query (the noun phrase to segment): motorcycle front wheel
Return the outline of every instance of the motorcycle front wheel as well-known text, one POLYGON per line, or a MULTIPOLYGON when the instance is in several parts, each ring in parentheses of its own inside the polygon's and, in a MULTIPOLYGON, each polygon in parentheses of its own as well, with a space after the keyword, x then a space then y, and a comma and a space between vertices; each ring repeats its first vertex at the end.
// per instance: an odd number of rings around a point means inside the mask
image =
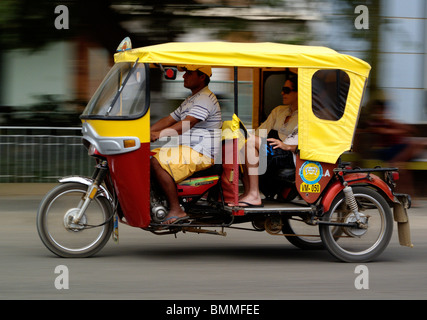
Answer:
POLYGON ((113 212, 110 202, 104 196, 97 196, 92 200, 79 223, 77 224, 72 223, 72 218, 78 211, 82 203, 87 190, 89 186, 78 183, 65 183, 54 188, 45 196, 40 205, 37 215, 37 229, 41 240, 48 249, 55 254, 61 257, 88 257, 93 255, 103 248, 108 241, 113 229, 114 222, 112 218, 113 212))
MULTIPOLYGON (((393 232, 393 219, 390 207, 383 197, 379 193, 372 189, 358 186, 360 187, 353 187, 353 193, 358 206, 358 210, 361 222, 367 227, 363 228, 350 227, 321 224, 319 229, 322 240, 327 250, 334 256, 340 260, 346 262, 366 262, 372 260, 382 253, 389 243, 393 232)), ((323 216, 323 221, 329 222, 346 223, 354 223, 356 220, 354 213, 350 210, 346 204, 344 193, 342 191, 334 200, 329 211, 323 216)))

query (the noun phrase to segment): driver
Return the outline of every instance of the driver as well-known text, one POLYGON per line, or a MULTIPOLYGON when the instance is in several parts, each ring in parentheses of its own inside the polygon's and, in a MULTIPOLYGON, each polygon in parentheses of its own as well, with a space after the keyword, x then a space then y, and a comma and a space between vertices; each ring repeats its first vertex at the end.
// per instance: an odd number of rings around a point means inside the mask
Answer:
POLYGON ((172 113, 156 122, 151 128, 151 142, 163 137, 179 136, 179 144, 175 146, 165 146, 152 151, 156 153, 151 159, 151 171, 165 193, 171 209, 162 224, 172 224, 189 218, 182 209, 179 203, 176 185, 198 171, 206 169, 214 164, 214 157, 219 150, 221 135, 222 118, 220 106, 215 95, 208 87, 212 73, 211 66, 187 65, 178 69, 186 72, 183 76, 185 88, 190 89, 192 94, 172 113))

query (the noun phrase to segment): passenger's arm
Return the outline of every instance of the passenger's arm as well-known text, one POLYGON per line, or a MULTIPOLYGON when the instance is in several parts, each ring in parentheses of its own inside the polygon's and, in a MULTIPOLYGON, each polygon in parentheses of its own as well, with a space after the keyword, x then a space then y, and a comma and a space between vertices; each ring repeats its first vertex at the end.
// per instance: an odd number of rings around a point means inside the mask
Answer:
POLYGON ((266 140, 273 146, 273 149, 279 148, 283 150, 288 151, 295 152, 297 147, 297 145, 290 145, 286 144, 280 140, 278 139, 270 138, 266 140))

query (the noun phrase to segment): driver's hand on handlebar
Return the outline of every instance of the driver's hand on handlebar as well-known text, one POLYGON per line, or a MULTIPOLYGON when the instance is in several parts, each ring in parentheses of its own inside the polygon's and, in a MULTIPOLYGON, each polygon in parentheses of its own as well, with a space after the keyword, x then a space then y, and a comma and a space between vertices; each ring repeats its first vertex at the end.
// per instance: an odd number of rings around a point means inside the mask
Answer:
POLYGON ((153 142, 159 139, 160 133, 156 131, 151 131, 150 134, 150 141, 153 142))

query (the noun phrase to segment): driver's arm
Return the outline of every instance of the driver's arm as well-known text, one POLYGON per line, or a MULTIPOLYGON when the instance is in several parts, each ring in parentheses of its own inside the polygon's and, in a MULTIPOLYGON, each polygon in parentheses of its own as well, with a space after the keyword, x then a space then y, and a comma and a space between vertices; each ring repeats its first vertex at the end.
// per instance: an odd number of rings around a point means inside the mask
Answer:
POLYGON ((156 122, 155 124, 151 126, 150 133, 150 138, 151 142, 156 141, 158 138, 159 140, 160 132, 163 130, 172 126, 178 122, 170 115, 169 115, 165 117, 156 122))
POLYGON ((161 131, 161 130, 171 126, 177 122, 171 115, 169 115, 161 119, 151 126, 151 131, 161 131))
POLYGON ((191 116, 187 116, 184 120, 178 121, 174 120, 170 115, 162 119, 154 125, 151 129, 151 141, 154 141, 162 137, 175 136, 180 135, 191 128, 201 120, 191 116))

